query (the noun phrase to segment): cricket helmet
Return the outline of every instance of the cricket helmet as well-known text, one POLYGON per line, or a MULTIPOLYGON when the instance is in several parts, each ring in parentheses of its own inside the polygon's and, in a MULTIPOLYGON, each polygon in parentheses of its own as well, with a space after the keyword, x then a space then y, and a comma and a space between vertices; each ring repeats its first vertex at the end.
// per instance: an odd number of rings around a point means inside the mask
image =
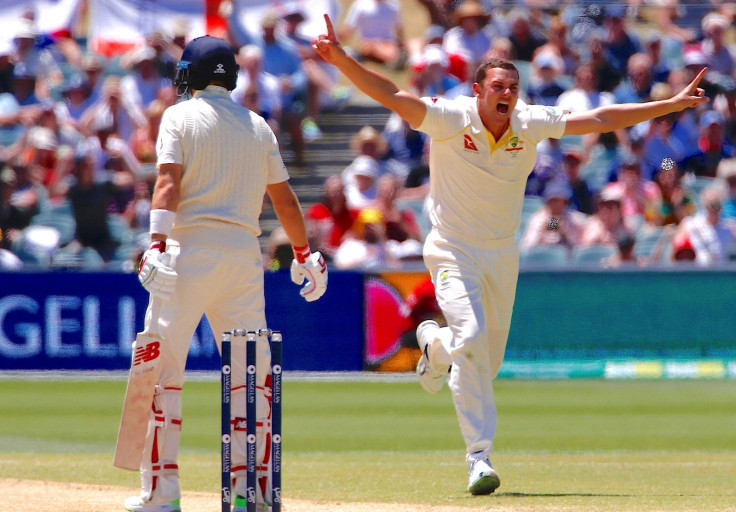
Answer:
POLYGON ((175 79, 175 84, 180 95, 186 94, 189 89, 202 90, 213 80, 218 80, 223 82, 228 91, 235 89, 239 67, 236 62, 234 52, 228 43, 222 39, 210 36, 203 36, 194 39, 187 44, 183 51, 181 59, 177 64, 177 73, 175 79))

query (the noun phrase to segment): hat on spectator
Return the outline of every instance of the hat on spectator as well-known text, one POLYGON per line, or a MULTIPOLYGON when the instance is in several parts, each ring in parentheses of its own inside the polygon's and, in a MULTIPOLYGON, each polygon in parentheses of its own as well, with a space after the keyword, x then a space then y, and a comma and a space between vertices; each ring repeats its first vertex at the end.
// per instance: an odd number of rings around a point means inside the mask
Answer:
POLYGON ((378 175, 378 163, 374 158, 364 155, 363 155, 356 158, 353 162, 350 167, 353 175, 359 175, 374 178, 378 175))
POLYGON ((561 180, 554 180, 546 185, 543 194, 545 201, 556 198, 562 199, 568 202, 572 196, 572 189, 567 183, 561 180))
POLYGON ((547 52, 541 52, 536 55, 533 60, 533 64, 540 69, 545 68, 551 68, 557 71, 562 71, 564 63, 560 59, 553 55, 547 52))
POLYGON ((38 32, 36 28, 35 23, 31 20, 25 19, 21 19, 18 23, 18 29, 16 30, 15 37, 21 39, 34 39, 38 36, 38 32))
POLYGON ((172 27, 172 36, 175 38, 184 38, 188 35, 190 27, 189 26, 189 22, 184 18, 180 18, 175 21, 172 27))
POLYGON ((607 186, 600 192, 599 202, 622 202, 622 191, 619 187, 615 187, 607 186))
POLYGON ((692 49, 686 50, 683 54, 683 65, 686 66, 696 65, 703 66, 707 63, 707 59, 704 53, 699 49, 692 49))
POLYGON ((453 11, 453 19, 455 24, 459 24, 462 19, 467 18, 477 18, 484 26, 490 19, 490 15, 485 10, 480 2, 476 0, 465 0, 453 11))
POLYGON ((13 186, 17 183, 17 177, 15 171, 9 165, 5 165, 0 172, 0 183, 3 183, 4 185, 13 186))
POLYGON ((428 66, 436 64, 440 64, 445 69, 449 64, 449 60, 447 56, 441 46, 436 44, 431 44, 426 46, 425 47, 423 53, 423 60, 427 67, 428 66))
POLYGON ((373 143, 376 148, 376 154, 382 156, 388 150, 386 140, 381 133, 376 130, 370 125, 367 125, 362 127, 360 131, 351 139, 351 143, 350 145, 353 150, 357 152, 361 152, 363 146, 368 143, 373 143))
POLYGON ((729 22, 727 18, 721 14, 716 12, 711 12, 706 15, 702 18, 701 25, 702 31, 706 34, 714 28, 720 28, 724 30, 729 26, 729 22))
POLYGON ((424 38, 429 42, 430 42, 436 39, 443 39, 445 34, 445 28, 439 25, 431 25, 424 31, 424 38))
POLYGON ((73 91, 84 91, 88 86, 86 78, 83 74, 75 73, 68 78, 64 84, 62 88, 62 94, 66 96, 73 91))
POLYGON ((39 126, 31 128, 29 135, 29 140, 32 146, 37 149, 54 151, 58 146, 58 140, 56 134, 49 128, 39 126))
POLYGON ((132 68, 144 61, 153 61, 156 56, 156 51, 151 47, 146 45, 138 48, 131 53, 127 62, 127 67, 132 68))
POLYGON ((713 124, 723 125, 724 120, 720 113, 713 110, 709 110, 703 113, 699 121, 699 125, 701 129, 707 128, 713 124))
POLYGON ((262 16, 260 24, 262 28, 272 28, 276 27, 279 21, 279 16, 274 10, 269 10, 262 16))

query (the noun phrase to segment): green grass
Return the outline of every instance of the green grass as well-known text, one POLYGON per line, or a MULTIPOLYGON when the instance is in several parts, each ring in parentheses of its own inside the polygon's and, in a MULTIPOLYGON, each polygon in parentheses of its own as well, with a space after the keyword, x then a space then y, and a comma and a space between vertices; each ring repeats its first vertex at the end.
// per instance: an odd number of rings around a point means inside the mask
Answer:
MULTIPOLYGON (((499 416, 494 462, 502 477, 502 486, 493 498, 472 498, 464 492, 467 477, 462 440, 447 389, 437 396, 426 395, 415 382, 318 382, 292 381, 287 378, 284 384, 284 485, 286 497, 330 501, 365 501, 454 505, 460 507, 489 506, 519 510, 656 510, 689 511, 736 510, 736 491, 732 483, 736 468, 736 384, 732 381, 498 381, 496 388, 499 416)), ((124 381, 76 381, 0 380, 0 478, 7 477, 119 485, 137 487, 139 476, 110 466, 125 385, 124 381)), ((182 488, 194 491, 215 491, 219 486, 219 386, 217 382, 188 382, 185 387, 181 466, 182 488)))

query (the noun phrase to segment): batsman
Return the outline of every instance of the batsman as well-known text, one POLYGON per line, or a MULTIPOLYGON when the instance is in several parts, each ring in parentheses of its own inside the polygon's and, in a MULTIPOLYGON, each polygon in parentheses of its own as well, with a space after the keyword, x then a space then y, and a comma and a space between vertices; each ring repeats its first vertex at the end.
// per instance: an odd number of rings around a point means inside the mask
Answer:
MULTIPOLYGON (((266 192, 293 246, 292 281, 301 287, 300 294, 308 301, 318 300, 327 289, 327 268, 320 253, 310 251, 300 204, 288 181, 288 174, 280 155, 275 136, 263 118, 232 101, 229 93, 235 88, 238 69, 232 48, 222 39, 206 36, 194 39, 184 48, 175 80, 181 100, 163 113, 156 146, 158 174, 153 193, 150 222, 151 246, 143 256, 137 276, 151 296, 143 339, 148 345, 135 348, 114 465, 141 471, 141 495, 127 499, 125 509, 137 512, 176 512, 181 510, 178 459, 180 435, 182 428, 182 390, 189 343, 203 313, 216 334, 235 329, 266 329, 263 268, 259 242, 259 217, 266 192), (151 366, 143 372, 136 369, 143 363, 151 366)), ((245 345, 237 344, 232 352, 232 480, 234 512, 246 511, 245 345)), ((258 483, 257 500, 260 510, 267 510, 270 504, 269 457, 270 414, 268 378, 270 355, 267 339, 258 341, 257 393, 259 406, 256 419, 258 483)), ((220 349, 220 336, 214 335, 220 349)))

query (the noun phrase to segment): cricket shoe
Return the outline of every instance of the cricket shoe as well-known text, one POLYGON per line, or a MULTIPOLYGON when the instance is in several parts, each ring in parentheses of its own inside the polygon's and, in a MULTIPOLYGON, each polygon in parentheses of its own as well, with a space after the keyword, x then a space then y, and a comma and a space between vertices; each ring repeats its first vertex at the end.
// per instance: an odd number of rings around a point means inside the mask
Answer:
POLYGON ((125 503, 125 509, 132 512, 181 512, 180 501, 179 499, 173 500, 160 504, 152 504, 149 500, 149 502, 144 501, 142 497, 138 496, 134 496, 127 499, 125 503))
MULTIPOLYGON (((232 512, 247 512, 247 498, 244 496, 236 494, 234 499, 233 508, 232 512)), ((256 506, 256 512, 268 512, 271 510, 268 504, 258 503, 256 506)))
POLYGON ((500 485, 500 479, 498 474, 491 466, 490 461, 487 459, 475 460, 470 462, 468 491, 473 495, 487 495, 493 493, 500 485))
POLYGON ((447 371, 434 370, 430 367, 428 354, 429 346, 434 338, 435 329, 439 329, 438 323, 432 320, 427 320, 419 324, 416 331, 417 339, 419 347, 423 352, 417 364, 416 370, 419 381, 421 385, 428 393, 435 394, 442 389, 447 371))

